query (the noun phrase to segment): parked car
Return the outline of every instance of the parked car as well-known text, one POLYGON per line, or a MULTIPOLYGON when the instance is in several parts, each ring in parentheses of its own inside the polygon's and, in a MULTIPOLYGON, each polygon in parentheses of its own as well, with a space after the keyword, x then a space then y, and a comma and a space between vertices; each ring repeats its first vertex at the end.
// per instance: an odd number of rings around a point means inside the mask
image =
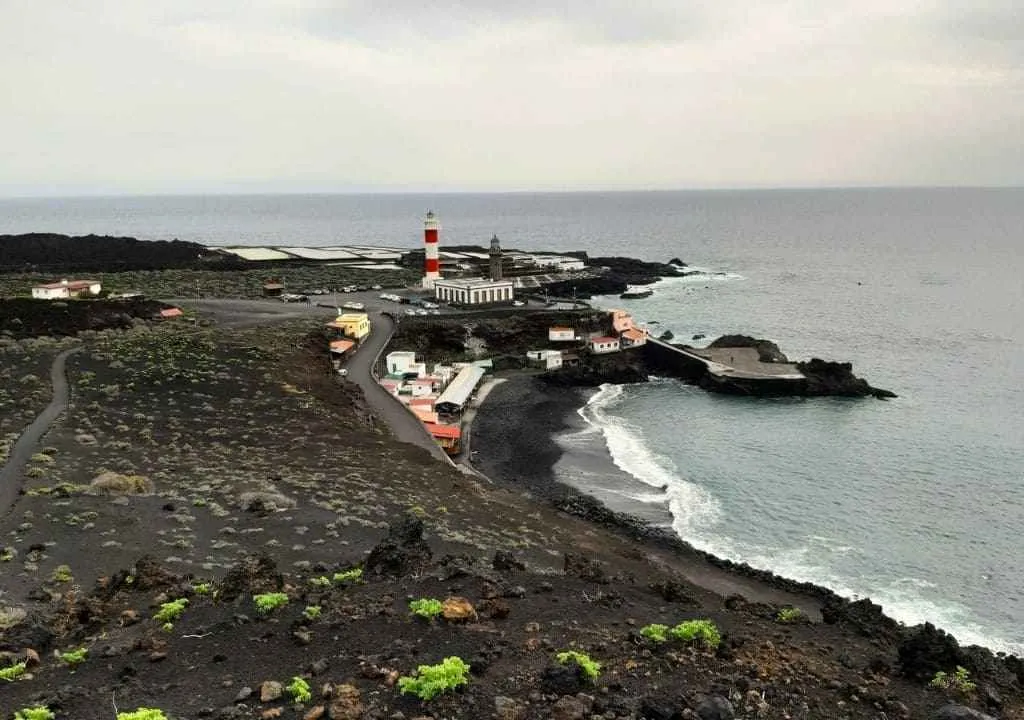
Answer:
POLYGON ((521 300, 513 300, 513 301, 512 305, 516 307, 521 307, 526 305, 526 302, 521 300))
POLYGON ((372 285, 370 289, 376 291, 381 290, 382 286, 378 284, 374 284, 376 285, 372 285))

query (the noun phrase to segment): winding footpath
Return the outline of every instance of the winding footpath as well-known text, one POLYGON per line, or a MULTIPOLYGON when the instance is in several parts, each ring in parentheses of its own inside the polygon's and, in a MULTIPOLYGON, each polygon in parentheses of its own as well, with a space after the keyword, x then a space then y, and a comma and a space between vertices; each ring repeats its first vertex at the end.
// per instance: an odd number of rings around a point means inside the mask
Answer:
POLYGON ((65 351, 56 356, 51 366, 50 374, 53 393, 50 403, 21 434, 12 449, 7 461, 0 470, 0 516, 9 513, 19 494, 24 468, 35 451, 39 442, 58 418, 65 412, 69 405, 69 392, 66 371, 66 359, 72 354, 79 352, 83 348, 77 347, 65 351))

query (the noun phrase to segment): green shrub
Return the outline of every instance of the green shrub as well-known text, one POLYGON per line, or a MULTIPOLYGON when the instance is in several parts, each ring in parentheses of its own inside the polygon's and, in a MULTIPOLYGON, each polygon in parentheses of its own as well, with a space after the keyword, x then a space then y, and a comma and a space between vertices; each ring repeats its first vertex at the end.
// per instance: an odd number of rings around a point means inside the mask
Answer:
POLYGON ((409 608, 411 613, 422 618, 431 619, 440 615, 443 610, 443 605, 442 601, 431 598, 423 598, 409 602, 409 608))
POLYGON ((198 595, 206 595, 210 594, 212 587, 211 583, 198 583, 193 586, 193 591, 198 595))
POLYGON ((399 677, 398 684, 401 694, 414 694, 422 700, 429 700, 440 694, 462 685, 468 684, 467 674, 470 668, 462 659, 456 656, 446 658, 440 663, 436 665, 420 665, 412 676, 399 677))
POLYGON ((804 617, 803 613, 799 608, 791 607, 787 607, 779 610, 776 616, 776 621, 780 623, 786 624, 799 622, 804 617))
POLYGON ((117 720, 169 720, 162 710, 150 708, 138 708, 137 710, 129 712, 118 712, 117 716, 117 720))
POLYGON ((332 580, 337 583, 361 581, 363 574, 363 570, 361 567, 357 567, 341 572, 335 573, 332 580))
POLYGON ((274 610, 287 605, 289 599, 286 593, 270 593, 260 594, 253 596, 257 609, 260 614, 268 614, 274 610))
POLYGON ((667 641, 667 633, 669 629, 669 626, 662 624, 651 624, 641 628, 640 635, 655 642, 662 643, 667 641))
POLYGON ((309 579, 309 583, 315 587, 321 587, 319 588, 328 587, 331 585, 331 579, 325 576, 320 576, 309 579))
POLYGON ((30 707, 23 708, 15 712, 14 720, 55 720, 55 714, 45 706, 30 707))
POLYGON ((286 691, 293 700, 298 703, 305 703, 311 700, 312 696, 310 691, 310 687, 307 681, 301 677, 295 676, 290 684, 286 687, 286 691))
POLYGON ((721 641, 721 635, 716 625, 711 620, 702 619, 685 621, 671 628, 668 632, 672 638, 689 643, 698 643, 713 649, 717 648, 721 641))
POLYGON ((76 666, 85 661, 88 652, 86 648, 78 648, 78 649, 66 652, 60 654, 61 661, 68 665, 73 670, 76 666))
POLYGON ((321 614, 322 610, 321 606, 307 606, 302 614, 309 620, 315 620, 319 618, 321 614))
POLYGON ((580 668, 588 679, 595 680, 600 676, 601 665, 597 662, 590 658, 588 654, 575 651, 565 651, 557 654, 556 658, 559 664, 564 665, 574 664, 580 668))
POLYGON ((25 673, 27 665, 26 662, 22 661, 4 668, 0 668, 0 680, 11 682, 21 678, 25 673))
POLYGON ((63 564, 54 569, 52 576, 52 580, 61 583, 69 583, 73 578, 72 572, 70 566, 63 564))
POLYGON ((951 675, 943 671, 938 671, 930 682, 930 686, 948 690, 954 690, 967 695, 976 689, 976 684, 970 678, 969 671, 965 668, 961 666, 957 666, 953 674, 951 675))
POLYGON ((161 604, 159 610, 154 616, 155 620, 166 625, 172 623, 180 618, 185 608, 189 603, 188 598, 180 598, 178 599, 161 604))

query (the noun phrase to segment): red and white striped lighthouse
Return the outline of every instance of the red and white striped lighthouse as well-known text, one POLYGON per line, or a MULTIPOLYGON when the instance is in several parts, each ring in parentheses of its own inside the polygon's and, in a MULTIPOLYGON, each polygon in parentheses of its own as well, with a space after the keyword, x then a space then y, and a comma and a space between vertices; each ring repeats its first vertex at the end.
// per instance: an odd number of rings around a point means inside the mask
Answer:
POLYGON ((425 274, 422 284, 425 289, 433 289, 435 281, 441 279, 438 246, 438 237, 439 223, 433 211, 428 211, 424 221, 425 269, 425 274))

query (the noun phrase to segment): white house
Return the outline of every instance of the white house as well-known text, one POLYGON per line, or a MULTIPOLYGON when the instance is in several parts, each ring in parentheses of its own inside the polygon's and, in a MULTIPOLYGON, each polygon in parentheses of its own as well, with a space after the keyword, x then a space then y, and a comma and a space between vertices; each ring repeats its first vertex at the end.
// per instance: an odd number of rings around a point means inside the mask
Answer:
POLYGON ((409 368, 416 364, 415 352, 407 351, 395 351, 390 353, 386 357, 386 364, 387 374, 392 375, 396 375, 414 371, 409 368))
POLYGON ((550 370, 562 368, 563 360, 561 351, 555 350, 531 350, 526 353, 528 361, 541 364, 545 369, 550 370))
POLYGON ((551 326, 548 331, 549 341, 556 342, 568 342, 575 341, 576 337, 575 331, 573 328, 557 326, 551 326))
POLYGON ((590 348, 593 353, 598 354, 605 354, 619 351, 620 347, 620 342, 618 337, 602 336, 600 337, 595 337, 590 340, 590 348))
POLYGON ((95 295, 101 292, 101 282, 96 280, 72 280, 62 279, 61 281, 53 283, 37 285, 32 288, 32 297, 36 299, 64 299, 89 294, 95 295))
POLYGON ((446 279, 434 281, 435 296, 438 300, 455 305, 486 305, 500 303, 511 303, 514 298, 513 280, 467 279, 446 279))

